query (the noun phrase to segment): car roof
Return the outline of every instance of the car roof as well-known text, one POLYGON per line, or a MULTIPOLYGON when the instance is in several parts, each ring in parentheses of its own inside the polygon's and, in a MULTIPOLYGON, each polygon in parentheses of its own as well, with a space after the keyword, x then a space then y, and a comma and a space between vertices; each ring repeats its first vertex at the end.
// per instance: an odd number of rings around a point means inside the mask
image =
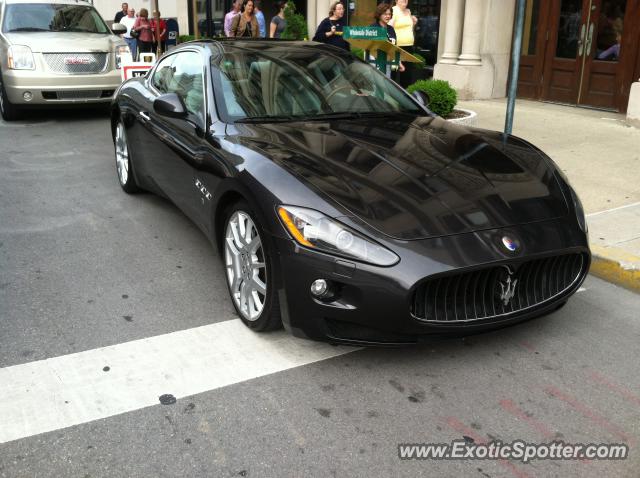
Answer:
POLYGON ((93 6, 89 1, 83 0, 5 0, 4 3, 7 4, 49 4, 70 5, 74 5, 93 6))
POLYGON ((187 48, 195 46, 199 47, 208 48, 213 51, 217 51, 226 53, 236 51, 240 51, 253 50, 257 52, 267 52, 282 49, 302 51, 307 51, 311 48, 316 52, 323 50, 329 53, 337 54, 350 55, 347 51, 327 44, 310 41, 287 40, 277 39, 253 39, 219 38, 208 40, 197 40, 191 41, 178 45, 178 49, 183 48, 187 48))

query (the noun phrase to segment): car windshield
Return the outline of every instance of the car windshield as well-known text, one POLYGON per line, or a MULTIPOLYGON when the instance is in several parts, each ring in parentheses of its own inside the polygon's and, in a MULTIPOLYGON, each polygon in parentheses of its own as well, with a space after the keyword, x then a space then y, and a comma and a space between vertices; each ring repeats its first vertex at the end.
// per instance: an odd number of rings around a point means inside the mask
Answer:
POLYGON ((107 34, 111 32, 96 10, 92 7, 83 5, 72 5, 37 3, 19 3, 6 5, 5 19, 2 28, 2 33, 21 32, 81 32, 107 34))
POLYGON ((212 59, 212 74, 219 113, 225 121, 239 121, 244 122, 277 120, 318 119, 334 117, 357 117, 373 115, 406 114, 422 115, 426 114, 406 93, 373 67, 347 54, 329 52, 315 47, 293 48, 289 45, 282 44, 259 52, 254 50, 234 48, 222 55, 212 59))

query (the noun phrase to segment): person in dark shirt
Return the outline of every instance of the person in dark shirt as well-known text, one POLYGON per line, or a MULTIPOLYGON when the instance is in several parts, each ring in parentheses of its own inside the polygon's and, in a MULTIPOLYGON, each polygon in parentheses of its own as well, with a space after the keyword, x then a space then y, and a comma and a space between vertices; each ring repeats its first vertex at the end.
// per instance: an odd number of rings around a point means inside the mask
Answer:
POLYGON ((391 5, 387 3, 382 3, 378 5, 374 14, 374 22, 369 26, 375 27, 379 27, 386 28, 387 32, 387 37, 390 42, 394 44, 396 43, 396 34, 395 29, 388 23, 392 17, 392 12, 391 5))
POLYGON ((318 26, 312 41, 315 41, 325 43, 350 51, 350 44, 342 38, 343 28, 344 23, 342 18, 345 12, 344 5, 339 1, 332 3, 329 12, 329 17, 325 18, 318 26))
POLYGON ((128 3, 122 3, 121 7, 122 7, 121 11, 118 11, 115 15, 114 19, 114 23, 119 23, 122 18, 126 16, 127 16, 128 8, 128 3))
MULTIPOLYGON (((382 3, 377 6, 374 16, 375 22, 369 26, 376 27, 381 27, 386 29, 387 33, 387 38, 391 43, 395 45, 397 40, 395 29, 389 23, 393 15, 391 5, 386 3, 382 3)), ((398 67, 400 72, 406 71, 404 66, 401 61, 398 67)))

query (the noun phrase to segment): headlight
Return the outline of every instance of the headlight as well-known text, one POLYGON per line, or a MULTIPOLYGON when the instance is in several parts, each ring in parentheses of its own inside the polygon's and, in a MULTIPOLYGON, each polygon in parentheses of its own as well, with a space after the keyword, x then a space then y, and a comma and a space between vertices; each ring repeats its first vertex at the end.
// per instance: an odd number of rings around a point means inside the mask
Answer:
POLYGON ((126 45, 119 45, 121 46, 116 46, 115 57, 115 61, 116 69, 120 69, 122 65, 122 56, 125 55, 131 55, 130 48, 126 45))
POLYGON ((32 52, 28 46, 18 45, 12 45, 7 49, 8 63, 8 69, 25 70, 35 70, 35 64, 32 52))
POLYGON ((583 232, 588 233, 588 228, 584 211, 582 204, 580 200, 574 190, 570 188, 574 206, 576 213, 577 219, 579 226, 583 232))
POLYGON ((278 208, 278 213, 284 225, 294 239, 302 246, 332 254, 351 258, 381 266, 390 266, 395 264, 400 260, 394 253, 370 240, 357 232, 315 210, 291 206, 282 206, 278 208))

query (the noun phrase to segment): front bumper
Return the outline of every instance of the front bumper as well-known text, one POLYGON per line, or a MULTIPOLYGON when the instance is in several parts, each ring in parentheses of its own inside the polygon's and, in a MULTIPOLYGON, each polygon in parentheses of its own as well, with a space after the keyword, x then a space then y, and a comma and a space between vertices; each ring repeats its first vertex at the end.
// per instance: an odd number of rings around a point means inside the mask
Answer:
POLYGON ((19 106, 52 104, 65 105, 96 103, 105 103, 111 101, 116 90, 121 83, 120 69, 109 69, 101 73, 80 75, 64 74, 56 74, 44 71, 39 64, 35 70, 15 70, 5 69, 2 73, 3 82, 9 101, 13 104, 19 106), (31 92, 31 99, 27 101, 24 97, 25 92, 31 92))
POLYGON ((399 242, 393 249, 402 259, 393 267, 378 267, 337 258, 299 247, 291 238, 273 237, 279 259, 279 275, 281 283, 277 284, 284 327, 296 336, 339 343, 382 345, 413 343, 439 336, 464 336, 506 326, 551 312, 565 302, 578 288, 588 272, 590 258, 587 237, 576 225, 568 225, 564 220, 424 240, 399 242), (477 270, 498 264, 511 264, 566 253, 580 253, 586 260, 579 277, 563 292, 533 307, 509 315, 475 320, 463 323, 426 322, 413 316, 410 310, 413 292, 428 277, 477 270), (336 300, 322 301, 314 298, 310 292, 311 282, 320 278, 331 280, 339 291, 336 300), (519 253, 513 254, 501 249, 495 239, 507 234, 516 237, 521 245, 519 253))

